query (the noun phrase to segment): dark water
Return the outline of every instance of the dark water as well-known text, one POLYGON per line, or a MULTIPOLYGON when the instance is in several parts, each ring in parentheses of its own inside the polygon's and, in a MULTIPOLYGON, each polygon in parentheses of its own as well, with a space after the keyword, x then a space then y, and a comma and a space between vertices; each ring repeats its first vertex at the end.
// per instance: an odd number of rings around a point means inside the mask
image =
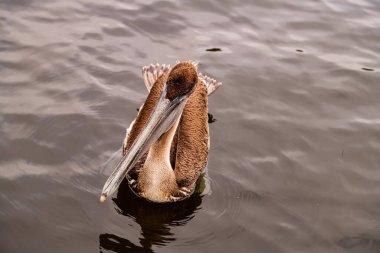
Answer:
POLYGON ((261 0, 255 1, 122 1, 68 0, 64 1, 0 0, 0 252, 309 252, 380 252, 380 4, 378 0, 314 1, 261 0), (125 131, 147 94, 141 78, 141 66, 156 62, 173 64, 178 60, 199 60, 202 73, 211 75, 224 84, 210 99, 210 111, 218 121, 210 125, 212 147, 208 166, 212 192, 204 196, 195 195, 186 201, 172 205, 152 205, 133 197, 124 185, 112 201, 99 204, 99 193, 105 181, 119 159, 125 131))

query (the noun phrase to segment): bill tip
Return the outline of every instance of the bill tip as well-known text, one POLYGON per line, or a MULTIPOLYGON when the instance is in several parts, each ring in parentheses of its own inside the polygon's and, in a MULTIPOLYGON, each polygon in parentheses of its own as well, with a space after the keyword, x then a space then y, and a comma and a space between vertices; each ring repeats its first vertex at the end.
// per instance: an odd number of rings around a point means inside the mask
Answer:
POLYGON ((102 194, 100 198, 100 202, 104 202, 106 199, 106 195, 102 194))

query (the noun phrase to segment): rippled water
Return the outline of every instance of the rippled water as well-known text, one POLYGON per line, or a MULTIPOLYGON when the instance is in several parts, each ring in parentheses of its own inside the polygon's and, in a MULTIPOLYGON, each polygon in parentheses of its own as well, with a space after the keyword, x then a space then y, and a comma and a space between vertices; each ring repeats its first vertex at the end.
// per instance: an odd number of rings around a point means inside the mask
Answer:
POLYGON ((0 252, 329 252, 380 252, 380 32, 380 5, 377 0, 313 1, 260 0, 254 1, 107 1, 79 0, 54 1, 0 0, 0 252), (202 73, 211 75, 224 84, 210 99, 210 111, 218 121, 210 125, 212 147, 208 167, 212 191, 205 196, 195 195, 181 203, 157 206, 135 198, 124 184, 114 200, 99 204, 100 189, 120 157, 125 130, 136 114, 147 93, 141 78, 141 66, 156 62, 173 64, 178 60, 199 60, 202 73), (205 50, 214 47, 223 50, 214 52, 205 50))

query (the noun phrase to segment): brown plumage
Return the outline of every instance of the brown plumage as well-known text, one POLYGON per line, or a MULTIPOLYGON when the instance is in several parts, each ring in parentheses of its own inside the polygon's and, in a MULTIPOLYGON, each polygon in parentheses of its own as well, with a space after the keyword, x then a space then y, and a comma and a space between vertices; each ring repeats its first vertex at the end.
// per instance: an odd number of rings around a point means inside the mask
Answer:
POLYGON ((195 67, 192 63, 188 62, 184 62, 176 65, 170 72, 170 74, 167 80, 168 87, 167 96, 168 100, 173 100, 174 98, 187 93, 191 91, 196 83, 198 82, 198 75, 195 67))
POLYGON ((191 62, 181 62, 172 69, 166 71, 157 78, 152 87, 144 105, 140 110, 127 139, 126 145, 123 149, 123 154, 126 154, 147 123, 159 99, 164 86, 167 82, 167 89, 166 98, 171 101, 178 97, 186 94, 190 94, 181 116, 173 124, 149 149, 149 151, 135 164, 134 168, 128 172, 127 177, 131 189, 138 195, 152 201, 159 202, 177 201, 189 197, 194 190, 196 181, 207 164, 209 131, 208 122, 208 90, 203 80, 199 78, 195 65, 191 62))
POLYGON ((190 96, 182 115, 178 128, 176 156, 175 163, 175 173, 177 182, 180 187, 193 187, 197 179, 207 163, 209 131, 208 120, 208 98, 206 86, 199 79, 194 91, 190 96))
POLYGON ((124 155, 131 146, 142 130, 143 128, 146 124, 155 106, 156 105, 161 93, 164 85, 168 77, 169 73, 169 71, 167 71, 159 77, 156 81, 151 89, 149 94, 143 106, 140 110, 134 124, 127 141, 127 145, 123 148, 124 155))

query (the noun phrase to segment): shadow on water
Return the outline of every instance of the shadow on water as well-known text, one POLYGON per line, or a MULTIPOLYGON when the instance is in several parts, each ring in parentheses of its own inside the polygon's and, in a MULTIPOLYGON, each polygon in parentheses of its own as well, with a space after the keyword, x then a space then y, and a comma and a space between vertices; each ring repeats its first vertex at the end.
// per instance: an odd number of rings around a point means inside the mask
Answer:
MULTIPOLYGON (((102 234, 99 236, 100 252, 104 252, 103 250, 115 252, 154 252, 151 248, 155 245, 164 246, 171 242, 176 240, 175 234, 171 232, 171 227, 183 226, 194 217, 196 211, 200 209, 203 196, 197 191, 189 198, 177 203, 166 203, 160 204, 149 202, 136 196, 128 187, 128 184, 125 179, 120 186, 117 197, 113 199, 118 208, 117 210, 120 214, 133 218, 141 227, 140 246, 135 244, 124 238, 111 234, 102 234)), ((197 189, 202 187, 198 181, 197 189)))

